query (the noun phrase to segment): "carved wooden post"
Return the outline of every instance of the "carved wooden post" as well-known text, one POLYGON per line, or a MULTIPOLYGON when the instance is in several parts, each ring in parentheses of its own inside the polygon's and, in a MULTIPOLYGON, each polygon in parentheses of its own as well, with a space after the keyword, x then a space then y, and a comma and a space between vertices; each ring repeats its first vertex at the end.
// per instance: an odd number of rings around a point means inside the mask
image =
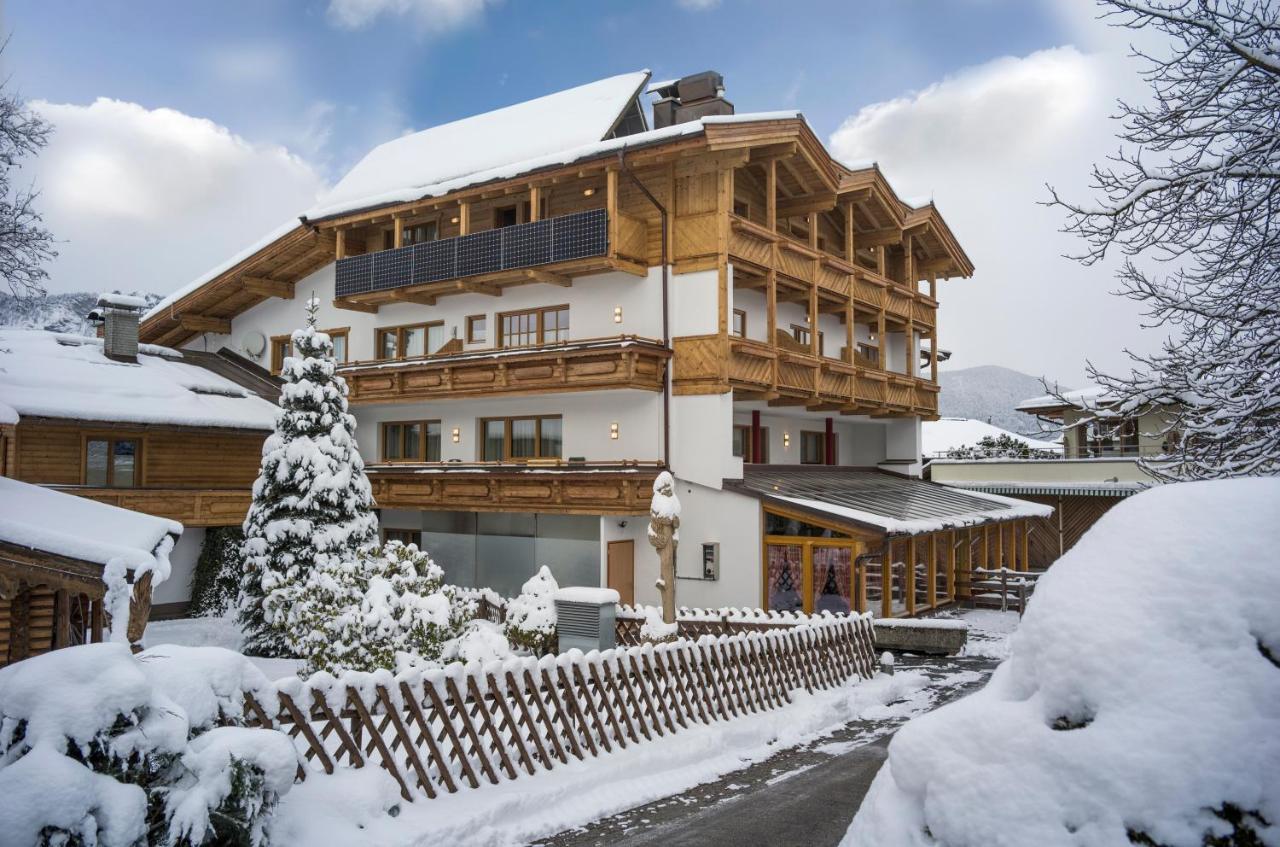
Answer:
POLYGON ((676 600, 675 596, 677 539, 680 520, 680 504, 674 490, 674 480, 669 472, 663 470, 654 481, 651 505, 651 517, 648 533, 649 542, 655 549, 659 557, 660 571, 659 578, 655 584, 660 593, 663 612, 663 622, 670 624, 676 622, 676 600))

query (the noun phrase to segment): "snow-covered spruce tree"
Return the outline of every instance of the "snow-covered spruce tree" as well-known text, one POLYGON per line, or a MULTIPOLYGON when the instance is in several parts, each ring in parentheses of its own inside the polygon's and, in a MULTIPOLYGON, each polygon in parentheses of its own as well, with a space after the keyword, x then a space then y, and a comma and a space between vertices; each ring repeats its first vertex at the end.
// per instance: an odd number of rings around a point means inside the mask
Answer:
POLYGON ((1069 202, 1053 191, 1052 203, 1069 211, 1067 230, 1085 238, 1089 248, 1077 258, 1086 265, 1100 261, 1112 247, 1126 256, 1119 273, 1122 294, 1145 305, 1152 324, 1172 331, 1160 350, 1148 356, 1130 354, 1134 364, 1129 375, 1089 374, 1118 400, 1115 411, 1134 417, 1157 405, 1174 403, 1175 413, 1159 434, 1180 436, 1168 455, 1145 462, 1152 473, 1163 478, 1203 478, 1280 473, 1280 156, 1280 5, 1266 0, 1101 0, 1105 20, 1126 29, 1155 31, 1169 38, 1170 49, 1160 55, 1139 52, 1153 97, 1149 104, 1120 103, 1122 150, 1106 165, 1093 168, 1093 187, 1101 196, 1096 204, 1069 202), (1164 265, 1164 274, 1151 271, 1152 265, 1164 265))
POLYGON ((948 450, 945 456, 952 459, 998 458, 1057 458, 1060 454, 1053 451, 1033 448, 1024 442, 1006 434, 1002 434, 996 437, 984 436, 974 445, 966 445, 948 450))
POLYGON ((530 651, 534 655, 543 655, 553 652, 556 642, 557 615, 554 600, 554 595, 559 586, 548 568, 543 565, 536 574, 523 584, 520 595, 510 601, 507 607, 504 634, 512 646, 530 651))
POLYGON ((253 487, 253 499, 244 524, 244 568, 240 585, 239 616, 246 635, 245 652, 263 655, 283 655, 307 633, 297 631, 293 609, 312 569, 356 561, 359 551, 375 542, 377 530, 370 487, 354 436, 356 420, 348 411, 346 382, 336 374, 331 338, 316 330, 317 300, 308 301, 307 327, 291 334, 295 356, 285 358, 282 371, 284 381, 275 428, 264 444, 260 473, 253 487))
POLYGON ((306 660, 306 673, 325 671, 336 675, 348 670, 371 671, 432 662, 440 657, 446 641, 457 636, 464 622, 455 616, 449 594, 443 586, 443 570, 415 546, 392 541, 379 548, 362 549, 348 559, 325 555, 306 575, 305 585, 295 604, 290 643, 295 652, 306 660))

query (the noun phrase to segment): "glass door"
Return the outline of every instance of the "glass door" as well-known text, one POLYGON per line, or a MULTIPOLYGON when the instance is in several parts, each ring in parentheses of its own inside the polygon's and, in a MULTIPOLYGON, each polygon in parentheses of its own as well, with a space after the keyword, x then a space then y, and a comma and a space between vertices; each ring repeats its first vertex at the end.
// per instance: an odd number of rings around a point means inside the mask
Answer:
POLYGON ((766 543, 766 605, 769 610, 784 611, 803 611, 805 594, 804 589, 804 546, 800 544, 788 544, 766 543))
POLYGON ((814 613, 830 612, 834 614, 847 614, 855 609, 855 601, 853 592, 854 562, 853 549, 848 546, 824 546, 814 545, 812 549, 812 594, 811 607, 814 613))

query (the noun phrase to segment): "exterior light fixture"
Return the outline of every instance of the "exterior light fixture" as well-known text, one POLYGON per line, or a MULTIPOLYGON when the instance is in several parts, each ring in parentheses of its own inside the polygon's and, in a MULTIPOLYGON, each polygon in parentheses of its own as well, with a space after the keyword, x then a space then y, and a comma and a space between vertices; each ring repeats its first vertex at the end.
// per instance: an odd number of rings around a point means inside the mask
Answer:
POLYGON ((610 438, 613 440, 617 440, 619 437, 619 422, 614 422, 610 424, 610 438))
POLYGON ((616 306, 613 313, 613 321, 618 324, 622 323, 623 319, 622 314, 622 306, 616 306))
POLYGON ((459 427, 453 427, 451 433, 451 439, 453 443, 459 443, 461 434, 459 427))
POLYGON ((789 432, 783 432, 783 443, 784 449, 789 449, 790 444, 791 440, 789 432))
POLYGON ((595 187, 589 187, 583 190, 583 196, 590 197, 595 193, 595 187))
POLYGON ((450 221, 453 225, 459 223, 460 217, 455 215, 451 217, 450 221))

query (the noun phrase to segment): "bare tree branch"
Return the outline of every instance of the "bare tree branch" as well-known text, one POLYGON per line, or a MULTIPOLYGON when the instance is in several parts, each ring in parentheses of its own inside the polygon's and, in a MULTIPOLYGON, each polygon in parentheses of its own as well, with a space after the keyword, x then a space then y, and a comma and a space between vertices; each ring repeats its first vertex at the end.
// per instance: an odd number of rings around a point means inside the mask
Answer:
MULTIPOLYGON (((57 257, 52 235, 43 227, 43 219, 35 204, 39 194, 32 186, 14 187, 13 178, 24 157, 36 155, 47 143, 52 130, 51 125, 30 109, 19 95, 12 90, 10 80, 0 81, 0 279, 15 296, 44 296, 44 282, 49 276, 44 264, 57 257)), ((7 41, 0 48, 2 54, 7 41)))

